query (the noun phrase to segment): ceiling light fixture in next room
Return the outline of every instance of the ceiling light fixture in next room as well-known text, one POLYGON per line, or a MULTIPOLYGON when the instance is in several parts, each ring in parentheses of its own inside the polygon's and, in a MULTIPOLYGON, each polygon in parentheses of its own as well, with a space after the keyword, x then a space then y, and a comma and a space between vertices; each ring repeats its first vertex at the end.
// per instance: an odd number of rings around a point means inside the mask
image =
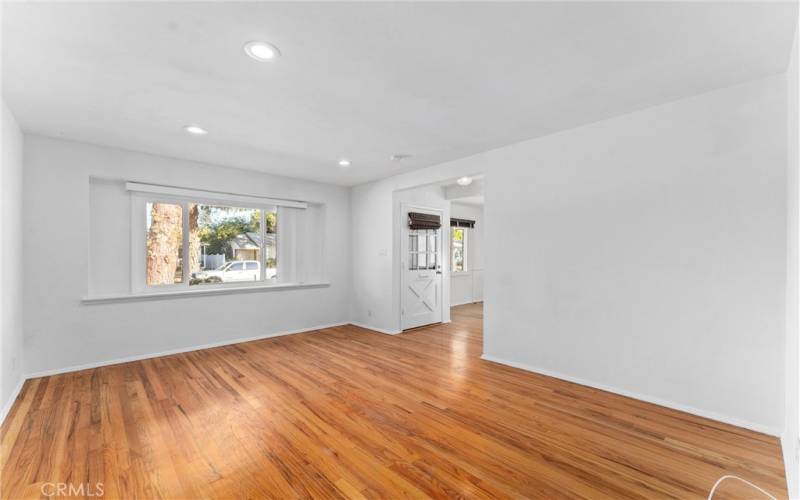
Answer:
POLYGON ((184 130, 188 133, 194 135, 204 135, 208 134, 208 131, 196 125, 185 125, 184 130))
POLYGON ((249 41, 244 46, 244 50, 247 55, 256 60, 261 61, 269 61, 278 58, 281 54, 277 47, 266 42, 258 41, 249 41))
POLYGON ((456 181, 458 185, 463 186, 468 186, 472 183, 473 179, 471 177, 465 176, 460 178, 456 181))

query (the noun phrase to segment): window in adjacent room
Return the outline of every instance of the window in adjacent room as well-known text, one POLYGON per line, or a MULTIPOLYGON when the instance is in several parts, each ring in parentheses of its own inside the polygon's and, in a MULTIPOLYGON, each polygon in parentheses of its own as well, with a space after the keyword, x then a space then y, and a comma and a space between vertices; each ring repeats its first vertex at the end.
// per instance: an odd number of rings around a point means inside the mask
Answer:
POLYGON ((467 230, 463 227, 451 227, 451 272, 463 272, 467 270, 466 250, 467 248, 467 230))

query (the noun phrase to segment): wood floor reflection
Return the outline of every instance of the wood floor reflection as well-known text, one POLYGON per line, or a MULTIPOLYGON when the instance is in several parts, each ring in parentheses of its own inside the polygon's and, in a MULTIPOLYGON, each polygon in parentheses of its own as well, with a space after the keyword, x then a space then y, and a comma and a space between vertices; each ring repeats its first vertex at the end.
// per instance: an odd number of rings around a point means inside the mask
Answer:
MULTIPOLYGON (((398 498, 402 497, 535 498, 705 498, 714 482, 725 473, 747 478, 778 497, 787 496, 778 439, 654 405, 482 360, 482 305, 476 304, 453 308, 453 322, 391 336, 347 326, 99 368, 27 381, 2 429, 2 498, 41 498, 43 485, 59 483, 94 485, 102 482, 105 498, 398 498)), ((720 490, 720 498, 757 498, 753 491, 733 483, 720 490)))

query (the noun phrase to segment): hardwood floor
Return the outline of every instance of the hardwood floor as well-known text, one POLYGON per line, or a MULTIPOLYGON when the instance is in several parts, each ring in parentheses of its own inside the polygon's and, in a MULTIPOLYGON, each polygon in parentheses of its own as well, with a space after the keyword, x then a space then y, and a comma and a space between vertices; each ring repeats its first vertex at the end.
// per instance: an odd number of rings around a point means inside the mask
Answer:
MULTIPOLYGON (((714 482, 725 473, 741 476, 781 498, 786 496, 780 447, 776 438, 479 359, 482 349, 482 310, 480 304, 453 308, 453 322, 391 336, 347 326, 65 374, 27 381, 2 428, 2 498, 40 498, 63 482, 84 487, 83 493, 98 493, 95 483, 101 483, 105 498, 398 498, 402 497, 563 498, 705 498, 714 482)), ((760 498, 759 494, 735 481, 724 482, 716 498, 760 498)))

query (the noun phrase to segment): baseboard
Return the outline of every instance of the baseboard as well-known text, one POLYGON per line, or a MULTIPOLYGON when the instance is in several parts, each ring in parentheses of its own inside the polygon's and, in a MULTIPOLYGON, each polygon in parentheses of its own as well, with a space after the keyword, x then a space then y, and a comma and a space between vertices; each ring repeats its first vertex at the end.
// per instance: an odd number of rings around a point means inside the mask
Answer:
POLYGON ((800 448, 800 443, 797 436, 789 436, 785 434, 781 436, 781 445, 789 498, 794 499, 800 499, 800 471, 800 463, 798 460, 798 451, 800 448))
POLYGON ((0 412, 0 426, 4 423, 6 417, 10 411, 20 392, 26 380, 26 377, 20 377, 20 380, 7 401, 5 401, 0 412))
POLYGON ((357 322, 350 321, 349 324, 365 329, 370 330, 389 335, 396 335, 402 332, 399 330, 388 330, 371 326, 357 322))
POLYGON ((455 307, 464 305, 473 304, 474 302, 470 300, 470 301, 461 302, 457 303, 452 303, 451 302, 450 307, 455 307))
POLYGON ((55 375, 94 368, 171 355, 230 345, 289 335, 308 332, 346 325, 350 322, 343 322, 293 330, 250 337, 227 340, 184 348, 174 349, 170 350, 103 361, 31 373, 26 375, 24 379, 29 379, 55 375))
POLYGON ((491 355, 483 354, 481 359, 509 366, 531 372, 594 388, 683 412, 773 436, 780 437, 782 430, 736 418, 707 411, 655 397, 634 392, 592 381, 525 364, 496 357, 491 355))
POLYGON ((482 301, 469 300, 469 301, 462 302, 456 303, 451 303, 450 307, 454 307, 471 304, 476 304, 482 302, 482 301))

